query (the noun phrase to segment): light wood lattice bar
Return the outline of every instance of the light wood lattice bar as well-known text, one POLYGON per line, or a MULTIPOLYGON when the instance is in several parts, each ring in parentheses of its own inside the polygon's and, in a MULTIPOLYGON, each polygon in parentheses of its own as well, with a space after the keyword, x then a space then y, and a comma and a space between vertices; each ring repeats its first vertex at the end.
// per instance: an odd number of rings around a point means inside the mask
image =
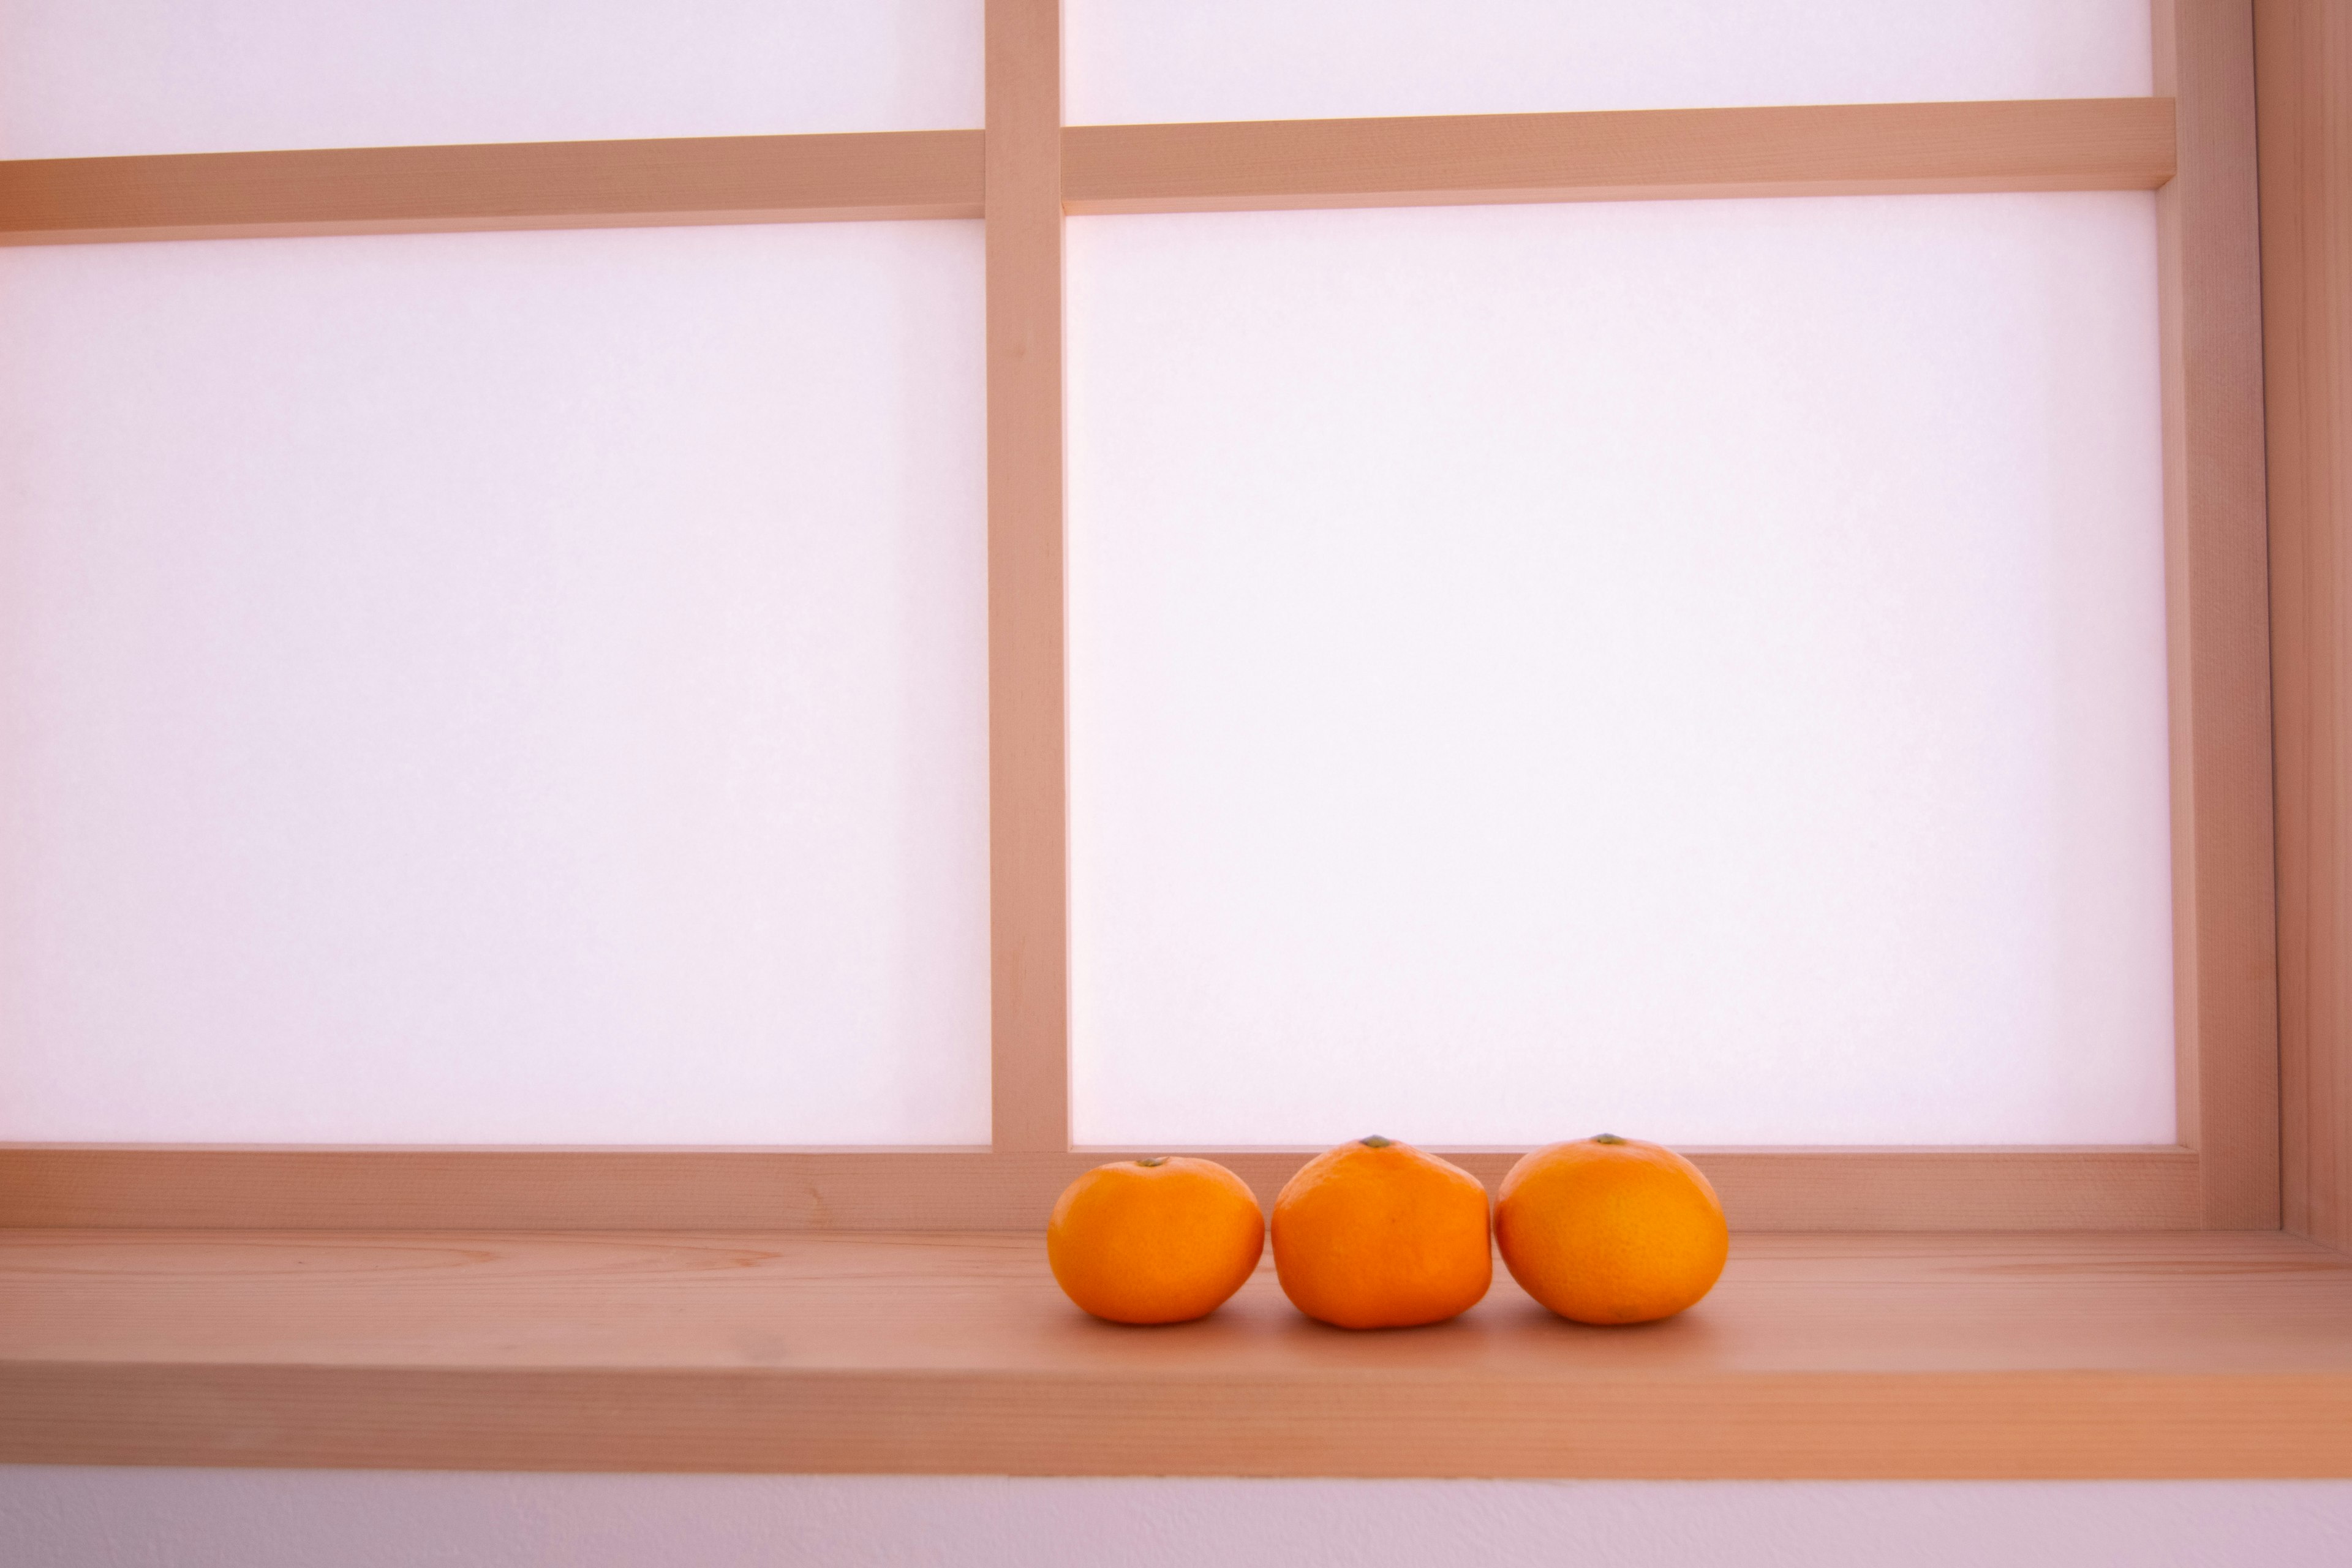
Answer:
POLYGON ((2272 603, 2273 606, 2279 865, 2283 1216, 2286 1227, 2352 1251, 2352 8, 2315 0, 2262 0, 2257 27, 2272 603))
POLYGON ((1058 0, 992 0, 987 11, 989 148, 987 211, 991 900, 992 954, 992 1140, 1001 1151, 1058 1151, 1068 1145, 1066 784, 1065 706, 1063 237, 1058 0))
POLYGON ((2176 160, 2172 100, 2146 99, 1813 106, 1413 118, 1070 127, 1066 135, 1064 196, 1069 212, 1098 214, 1646 199, 2048 190, 2153 189, 2171 179, 2176 160))
POLYGON ((2251 16, 2243 5, 2160 0, 2156 11, 2157 84, 2177 93, 2181 124, 2179 174, 2158 193, 2164 427, 2175 933, 2175 1019, 2179 1139, 2200 1152, 2205 1225, 2270 1229, 2278 1224, 2276 960, 2259 258, 2251 16))
MULTIPOLYGON (((1874 105, 1060 128, 1055 81, 1042 71, 1032 87, 992 99, 998 155, 987 162, 983 132, 968 131, 343 149, 0 162, 0 243, 30 244, 519 228, 982 216, 989 181, 1086 213, 1717 196, 2156 188, 2174 173, 2173 104, 2167 99, 1874 105)), ((1024 61, 1035 50, 1034 25, 1004 58, 1024 61)))
POLYGON ((32 244, 776 222, 980 217, 983 205, 982 132, 948 132, 337 149, 0 162, 0 244, 32 244))
MULTIPOLYGON (((325 1149, 135 1146, 0 1148, 0 1228, 95 1226, 313 1229, 495 1228, 1040 1230, 1059 1190, 1087 1167, 1134 1152, 1118 1150, 814 1152, 700 1149, 325 1149)), ((2196 1155, 2179 1149, 1854 1150, 1695 1151, 1741 1230, 2140 1230, 2196 1228, 2201 1202, 2196 1155)), ((1216 1151, 1268 1203, 1310 1150, 1216 1151)), ((1516 1157, 1515 1151, 1446 1151, 1492 1189, 1516 1157)))

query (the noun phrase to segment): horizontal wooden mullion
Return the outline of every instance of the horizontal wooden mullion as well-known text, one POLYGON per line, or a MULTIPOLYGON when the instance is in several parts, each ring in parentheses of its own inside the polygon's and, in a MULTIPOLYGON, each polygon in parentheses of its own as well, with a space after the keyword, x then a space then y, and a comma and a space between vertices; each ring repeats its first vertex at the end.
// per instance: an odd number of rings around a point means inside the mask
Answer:
MULTIPOLYGON (((2150 98, 1925 103, 1068 127, 1063 132, 1063 205, 1074 214, 1738 196, 2156 188, 2173 177, 2174 103, 2150 98)), ((0 245, 344 234, 981 216, 985 185, 983 132, 934 132, 358 148, 0 162, 0 245)))
MULTIPOLYGON (((1063 1186, 1082 1171, 1131 1152, 1109 1149, 1027 1152, 973 1150, 781 1151, 740 1149, 279 1147, 0 1144, 0 1227, 608 1230, 612 1229, 1038 1230, 1063 1186)), ((2199 1155, 2176 1148, 1696 1150, 1736 1227, 1752 1230, 2151 1230, 2195 1228, 2200 1223, 2199 1155)), ((1266 1203, 1313 1151, 1210 1151, 1240 1173, 1266 1203)), ((1517 1155, 1512 1150, 1443 1151, 1493 1188, 1517 1155)))
POLYGON ((979 130, 838 134, 358 148, 0 162, 0 244, 32 244, 348 234, 842 220, 978 217, 982 210, 982 134, 979 130))
POLYGON ((2173 176, 2174 103, 2164 98, 1806 106, 1410 118, 1074 126, 1065 131, 1065 206, 1074 215, 1699 197, 2157 188, 2173 176))

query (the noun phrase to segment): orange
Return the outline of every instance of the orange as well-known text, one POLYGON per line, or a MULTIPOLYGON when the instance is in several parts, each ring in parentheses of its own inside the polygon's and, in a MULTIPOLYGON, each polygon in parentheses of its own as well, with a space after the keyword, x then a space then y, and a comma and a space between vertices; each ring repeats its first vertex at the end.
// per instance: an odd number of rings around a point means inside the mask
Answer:
POLYGON ((1727 1229, 1717 1197, 1703 1173, 1686 1159, 1660 1145, 1604 1135, 1537 1150, 1517 1163, 1501 1184, 1496 1214, 1496 1238, 1507 1267, 1528 1294, 1563 1318, 1591 1324, 1626 1324, 1669 1317, 1696 1303, 1716 1284, 1727 1257, 1727 1229))
POLYGON ((1236 1174, 1212 1161, 1183 1157, 1154 1157, 1103 1165, 1078 1176, 1062 1194, 1048 1222, 1046 1255, 1055 1278, 1073 1301, 1094 1316, 1132 1325, 1174 1323, 1204 1317, 1233 1295, 1254 1271, 1262 1255, 1265 1226, 1255 1196, 1236 1174))
POLYGON ((1487 1197, 1477 1180, 1453 1164, 1383 1137, 1370 1137, 1336 1148, 1309 1162, 1283 1188, 1273 1209, 1273 1246, 1279 1282, 1291 1301, 1307 1316, 1338 1327, 1358 1329, 1416 1326, 1449 1320, 1481 1300, 1492 1281, 1487 1197))

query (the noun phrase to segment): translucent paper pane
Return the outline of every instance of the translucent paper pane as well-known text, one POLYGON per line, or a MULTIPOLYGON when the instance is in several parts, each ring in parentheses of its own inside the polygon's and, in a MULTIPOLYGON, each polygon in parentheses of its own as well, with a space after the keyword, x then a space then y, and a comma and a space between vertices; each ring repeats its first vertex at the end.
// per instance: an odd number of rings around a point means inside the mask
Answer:
POLYGON ((1517 1143, 1609 1130, 1697 1144, 2169 1142, 2173 1135, 2165 650, 2153 198, 2104 193, 1093 218, 1072 223, 1071 676, 1076 1131, 1087 1143, 1313 1143, 1376 1131, 1427 1142, 1517 1143))
POLYGON ((1508 112, 1769 104, 2142 95, 2152 90, 2148 0, 1066 0, 1066 116, 1072 123, 1508 112))
POLYGON ((0 1138, 379 1142, 979 1142, 988 1134, 984 573, 978 226, 904 224, 263 241, 0 251, 0 1138))
POLYGON ((37 158, 329 146, 841 132, 979 126, 982 121, 982 0, 0 0, 0 158, 37 158))

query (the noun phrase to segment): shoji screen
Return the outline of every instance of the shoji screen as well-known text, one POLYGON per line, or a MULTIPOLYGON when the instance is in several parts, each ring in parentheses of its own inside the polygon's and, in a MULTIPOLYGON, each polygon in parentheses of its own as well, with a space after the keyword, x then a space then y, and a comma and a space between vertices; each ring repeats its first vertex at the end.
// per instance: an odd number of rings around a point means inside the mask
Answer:
MULTIPOLYGON (((220 241, 0 250, 0 1139, 215 1142, 903 1144, 985 1142, 989 1126, 982 242, 976 223, 921 222, 220 241)), ((0 5, 0 99, 11 155, 474 137, 968 124, 979 114, 978 5, 0 5)))
POLYGON ((978 126, 982 112, 980 0, 0 0, 0 158, 47 158, 335 146, 904 130, 978 126))
MULTIPOLYGON (((1426 1142, 1509 1145, 1605 1128, 1699 1145, 2169 1143, 2174 1116, 2166 640, 2155 198, 2142 192, 1087 217, 1069 229, 1073 1135, 1080 1144, 1298 1144, 1381 1131, 1426 1142)), ((1129 121, 2147 92, 2148 18, 2142 1, 1981 5, 1175 5, 1072 3, 1071 118, 1129 121)))
MULTIPOLYGON (((0 1140, 974 1144, 990 1133, 990 812, 997 811, 1000 976, 1000 1146, 1034 1152, 1077 1143, 1293 1144, 1379 1130, 1431 1143, 1512 1143, 1602 1127, 1696 1144, 2171 1144, 2176 1131, 2157 199, 2145 190, 1076 216, 1053 258, 1051 103, 1029 82, 1018 133, 954 141, 962 213, 988 200, 1014 304, 1066 303, 1066 532, 1053 498, 1047 399, 1013 396, 1044 458, 985 516, 982 237, 964 221, 57 246, 0 254, 0 1140), (1040 649, 1066 629, 1069 989, 1064 1059, 1059 767, 1049 725, 1066 693, 1040 649), (1001 702, 989 752, 992 524, 1001 702)), ((15 159, 448 142, 971 128, 982 121, 980 2, 0 5, 0 155, 15 159)), ((1065 1, 1064 123, 2149 94, 2156 81, 2146 1, 1065 1)))
POLYGON ((1527 112, 1811 103, 2129 96, 2151 90, 2150 16, 2147 0, 1066 0, 1067 120, 1080 123, 1527 112))

